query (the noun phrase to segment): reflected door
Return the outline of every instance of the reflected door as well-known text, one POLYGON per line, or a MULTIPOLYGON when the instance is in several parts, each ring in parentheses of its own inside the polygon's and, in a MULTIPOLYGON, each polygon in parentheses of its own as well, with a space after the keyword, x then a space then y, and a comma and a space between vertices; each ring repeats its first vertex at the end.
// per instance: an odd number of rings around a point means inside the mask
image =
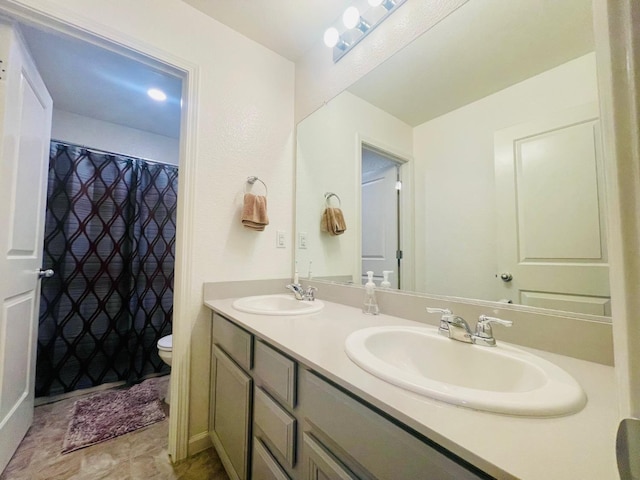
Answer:
POLYGON ((495 132, 495 164, 498 211, 498 271, 496 275, 499 297, 524 305, 598 315, 610 315, 610 298, 604 213, 604 181, 600 149, 600 138, 597 104, 591 104, 547 115, 544 119, 495 132))
POLYGON ((45 200, 51 120, 52 101, 35 67, 15 31, 5 24, 0 24, 0 56, 7 71, 0 75, 0 114, 3 120, 1 127, 0 180, 0 297, 1 305, 0 316, 0 472, 4 469, 32 422, 35 390, 35 361, 39 305, 39 271, 42 261, 45 200))
POLYGON ((388 277, 392 288, 399 288, 398 282, 399 274, 399 214, 398 209, 399 203, 397 186, 399 179, 399 166, 397 162, 388 159, 378 153, 363 148, 362 155, 362 185, 361 189, 362 201, 362 283, 366 283, 367 279, 366 271, 373 271, 377 285, 383 279, 382 272, 386 270, 394 272, 388 277))

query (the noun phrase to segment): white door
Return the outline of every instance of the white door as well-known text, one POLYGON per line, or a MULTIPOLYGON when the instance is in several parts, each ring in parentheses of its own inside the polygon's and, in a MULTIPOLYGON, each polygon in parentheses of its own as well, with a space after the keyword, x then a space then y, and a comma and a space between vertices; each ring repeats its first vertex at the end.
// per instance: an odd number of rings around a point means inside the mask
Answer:
POLYGON ((52 101, 18 33, 10 26, 0 22, 0 58, 2 65, 0 84, 0 172, 0 302, 0 453, 0 471, 4 469, 31 424, 33 416, 35 381, 35 366, 40 292, 38 271, 42 265, 43 237, 52 101))
POLYGON ((398 234, 399 230, 398 207, 398 191, 396 187, 398 176, 399 165, 395 162, 385 158, 376 152, 363 149, 362 156, 363 165, 361 194, 362 198, 362 281, 366 284, 366 271, 373 271, 377 284, 382 280, 382 272, 386 270, 394 272, 388 277, 392 288, 397 289, 399 276, 397 254, 399 247, 398 234))
POLYGON ((551 114, 546 118, 500 131, 495 133, 495 162, 498 222, 498 296, 525 305, 598 315, 610 315, 610 296, 605 223, 604 186, 597 105, 593 103, 551 114))

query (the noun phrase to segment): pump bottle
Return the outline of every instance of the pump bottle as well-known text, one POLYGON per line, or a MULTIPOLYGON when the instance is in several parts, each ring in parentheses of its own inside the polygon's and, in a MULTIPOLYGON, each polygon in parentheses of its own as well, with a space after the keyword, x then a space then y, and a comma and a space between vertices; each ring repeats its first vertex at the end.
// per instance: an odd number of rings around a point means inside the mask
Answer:
POLYGON ((394 272, 392 271, 383 271, 383 280, 380 285, 381 288, 385 289, 389 289, 391 288, 391 284, 388 279, 389 275, 390 274, 394 272))
POLYGON ((379 315, 379 309, 375 293, 375 284, 373 281, 373 271, 367 271, 368 279, 367 283, 365 285, 365 294, 363 308, 363 313, 371 315, 379 315))

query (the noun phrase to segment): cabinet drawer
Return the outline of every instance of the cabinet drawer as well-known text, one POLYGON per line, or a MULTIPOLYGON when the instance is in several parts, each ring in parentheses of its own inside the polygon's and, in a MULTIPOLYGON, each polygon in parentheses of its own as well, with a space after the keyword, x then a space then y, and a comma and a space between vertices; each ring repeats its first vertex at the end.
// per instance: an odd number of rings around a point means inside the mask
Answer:
POLYGON ((260 340, 256 340, 255 345, 255 364, 254 366, 258 384, 285 405, 292 408, 295 406, 296 388, 296 362, 278 352, 260 340))
POLYGON ((254 435, 264 441, 271 449, 275 456, 281 460, 283 464, 293 467, 295 460, 295 434, 296 420, 283 409, 262 390, 259 388, 255 388, 254 393, 254 435))
POLYGON ((252 480, 290 480, 286 474, 267 450, 264 445, 259 439, 254 437, 254 441, 252 473, 252 480))
POLYGON ((322 438, 328 448, 337 452, 348 452, 348 456, 340 460, 352 469, 362 467, 376 478, 382 480, 411 480, 419 478, 436 478, 440 480, 466 480, 487 478, 481 474, 477 475, 446 455, 370 409, 319 377, 305 370, 301 370, 300 400, 304 413, 309 425, 305 424, 305 429, 322 438))
POLYGON ((252 366, 252 335, 216 313, 213 313, 213 342, 221 348, 239 365, 246 370, 250 370, 252 366))

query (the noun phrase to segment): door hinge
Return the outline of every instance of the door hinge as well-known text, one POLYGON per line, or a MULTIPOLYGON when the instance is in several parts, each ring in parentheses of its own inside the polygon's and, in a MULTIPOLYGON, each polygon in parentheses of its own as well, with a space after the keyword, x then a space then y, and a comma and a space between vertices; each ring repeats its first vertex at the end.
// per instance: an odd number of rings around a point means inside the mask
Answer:
POLYGON ((397 260, 401 260, 403 258, 403 254, 402 250, 397 250, 396 253, 396 258, 397 260))

